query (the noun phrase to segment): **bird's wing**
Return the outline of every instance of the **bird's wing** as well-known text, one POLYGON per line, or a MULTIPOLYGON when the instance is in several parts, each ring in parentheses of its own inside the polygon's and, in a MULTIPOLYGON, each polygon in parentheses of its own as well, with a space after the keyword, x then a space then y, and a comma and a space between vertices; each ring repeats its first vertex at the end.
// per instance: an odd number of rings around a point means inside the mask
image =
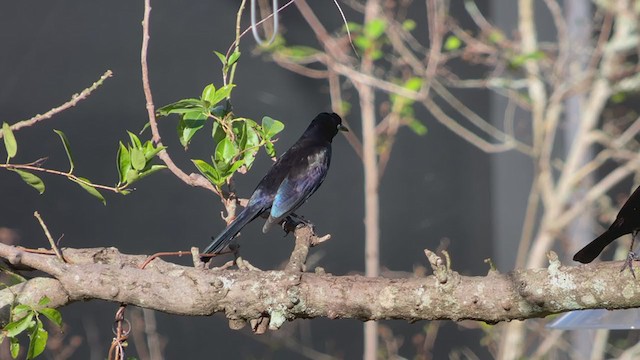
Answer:
POLYGON ((304 203, 319 187, 326 177, 330 156, 330 148, 325 148, 314 152, 302 158, 300 162, 289 173, 279 186, 270 211, 270 215, 263 228, 263 232, 267 232, 273 223, 278 223, 304 203))

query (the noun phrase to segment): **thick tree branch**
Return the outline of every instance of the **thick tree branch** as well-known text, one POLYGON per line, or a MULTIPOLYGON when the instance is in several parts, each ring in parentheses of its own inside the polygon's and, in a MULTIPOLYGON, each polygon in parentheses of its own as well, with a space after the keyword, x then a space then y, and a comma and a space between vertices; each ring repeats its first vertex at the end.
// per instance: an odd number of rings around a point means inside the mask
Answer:
POLYGON ((287 319, 323 317, 333 318, 350 318, 362 320, 401 319, 410 321, 444 319, 460 320, 471 319, 492 323, 517 319, 533 318, 576 309, 603 308, 613 309, 640 307, 640 285, 628 272, 620 273, 620 262, 562 267, 554 255, 547 268, 518 270, 505 274, 491 272, 486 276, 462 276, 448 269, 445 276, 431 276, 400 279, 370 278, 359 276, 337 276, 321 273, 294 273, 283 271, 208 270, 182 266, 155 259, 143 270, 138 268, 147 256, 121 254, 114 248, 82 249, 63 249, 64 256, 70 263, 63 263, 54 256, 27 252, 21 248, 0 244, 0 256, 12 264, 31 267, 51 275, 56 279, 34 278, 25 283, 0 291, 0 305, 4 310, 15 301, 34 305, 45 294, 53 301, 47 306, 60 307, 76 301, 99 299, 182 315, 202 316, 222 312, 236 323, 269 316, 269 327, 277 330, 287 319))

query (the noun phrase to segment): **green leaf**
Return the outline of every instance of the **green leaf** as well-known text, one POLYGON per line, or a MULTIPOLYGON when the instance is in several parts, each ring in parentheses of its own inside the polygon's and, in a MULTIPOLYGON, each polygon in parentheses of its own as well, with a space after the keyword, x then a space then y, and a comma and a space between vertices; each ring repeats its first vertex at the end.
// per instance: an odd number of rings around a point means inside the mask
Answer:
POLYGON ((216 91, 216 87, 212 84, 208 84, 203 90, 201 96, 201 100, 209 102, 212 106, 212 99, 214 98, 216 91))
POLYGON ((119 183, 124 183, 126 179, 126 174, 129 169, 131 169, 131 163, 130 154, 128 150, 124 144, 120 141, 119 148, 117 154, 117 164, 119 176, 119 183))
POLYGON ((358 23, 354 22, 347 22, 347 23, 343 25, 342 31, 346 31, 346 27, 347 28, 352 32, 361 31, 362 29, 362 25, 358 23))
POLYGON ((353 41, 355 46, 362 51, 364 51, 370 48, 372 44, 372 40, 364 36, 357 36, 359 37, 355 37, 353 41))
POLYGON ((146 158, 145 158, 143 150, 139 148, 133 148, 130 150, 131 160, 131 164, 134 169, 139 171, 140 170, 144 169, 146 165, 146 158))
POLYGON ((177 130, 179 138, 181 144, 186 148, 189 144, 194 135, 201 129, 203 128, 206 123, 207 116, 200 111, 192 111, 194 112, 185 113, 178 123, 177 130))
POLYGON ((45 186, 42 180, 37 176, 29 172, 23 170, 13 169, 9 169, 17 173, 22 179, 24 181, 29 185, 36 189, 40 194, 43 194, 45 190, 45 186))
POLYGON ((624 92, 617 92, 611 96, 611 101, 616 104, 619 104, 625 101, 627 97, 627 94, 624 92))
POLYGON ((196 159, 192 159, 192 161, 201 174, 207 178, 211 183, 217 186, 220 186, 224 184, 224 180, 220 176, 219 171, 205 161, 196 159))
POLYGON ((238 60, 241 54, 241 52, 236 50, 230 55, 227 66, 230 66, 236 63, 238 60))
POLYGON ((448 51, 451 51, 459 49, 461 47, 462 43, 461 39, 456 36, 452 35, 448 36, 444 44, 444 49, 448 51))
POLYGON ((52 308, 44 308, 39 311, 39 312, 48 318, 51 322, 55 323, 58 327, 62 326, 62 317, 61 313, 57 310, 52 308))
POLYGON ((496 44, 497 44, 501 42, 505 39, 505 35, 500 31, 494 30, 489 34, 488 39, 491 43, 496 44))
POLYGON ((14 359, 18 357, 20 349, 20 346, 17 338, 10 337, 10 350, 12 358, 14 358, 14 359))
POLYGON ((224 138, 216 147, 216 152, 215 150, 217 160, 222 160, 226 163, 230 163, 234 157, 238 154, 238 150, 233 142, 229 138, 224 138))
POLYGON ((342 100, 340 104, 341 114, 349 114, 352 106, 352 104, 347 101, 342 100))
POLYGON ((408 123, 409 128, 415 132, 416 134, 421 136, 426 134, 427 132, 427 127, 418 120, 416 119, 411 119, 413 120, 408 123))
POLYGON ((418 77, 413 77, 408 79, 405 83, 403 87, 406 89, 410 90, 417 91, 421 88, 423 81, 423 79, 418 77))
POLYGON ((22 313, 28 311, 33 309, 30 306, 22 304, 17 304, 12 310, 14 316, 16 316, 22 313))
POLYGON ((265 150, 267 153, 271 158, 275 158, 276 157, 276 153, 275 148, 272 142, 268 140, 265 143, 265 150))
POLYGON ((510 62, 510 66, 516 68, 521 67, 526 62, 530 60, 539 60, 544 58, 545 56, 544 52, 540 50, 538 50, 533 52, 525 54, 520 54, 513 57, 510 62))
POLYGON ((144 152, 145 158, 147 162, 153 158, 160 152, 165 149, 166 149, 166 146, 161 146, 155 147, 151 141, 147 141, 145 144, 144 152))
POLYGON ((201 99, 189 98, 187 99, 183 99, 171 104, 164 106, 157 110, 158 115, 162 116, 166 116, 170 114, 182 114, 187 112, 191 112, 197 110, 204 111, 206 108, 203 103, 201 99))
POLYGON ((15 156, 17 152, 17 143, 14 135, 9 125, 4 121, 2 129, 5 148, 8 154, 7 161, 15 156))
POLYGON ((236 144, 240 152, 246 148, 247 122, 243 121, 236 121, 232 123, 232 130, 235 136, 236 144))
POLYGON ((405 31, 409 31, 409 32, 415 29, 416 27, 416 23, 414 20, 408 19, 404 21, 403 20, 402 27, 405 31))
POLYGON ((45 306, 51 302, 51 301, 47 296, 43 296, 38 303, 38 306, 43 307, 41 306, 45 306))
POLYGON ((231 111, 230 102, 226 102, 228 103, 221 105, 214 106, 214 107, 210 109, 210 113, 215 117, 219 118, 223 118, 231 111))
MULTIPOLYGON (((101 194, 94 186, 78 181, 74 179, 70 179, 73 181, 77 183, 86 191, 93 196, 100 200, 103 204, 104 205, 106 205, 106 201, 105 199, 101 194)), ((90 184, 91 182, 87 179, 85 178, 79 177, 77 178, 85 181, 90 184)))
POLYGON ((301 61, 305 59, 320 53, 319 50, 311 47, 303 46, 289 46, 278 50, 278 54, 289 58, 293 61, 301 61))
POLYGON ((130 140, 132 147, 136 148, 140 148, 142 145, 142 144, 139 138, 133 133, 129 131, 127 131, 128 134, 130 138, 130 140))
POLYGON ((59 135, 60 138, 62 142, 69 161, 70 167, 70 169, 68 173, 70 174, 73 172, 74 168, 74 164, 73 157, 71 151, 70 144, 67 137, 66 136, 62 131, 54 129, 54 132, 59 135))
POLYGON ((221 101, 230 96, 230 94, 232 90, 235 86, 235 84, 229 84, 220 88, 216 91, 214 96, 213 96, 209 102, 209 106, 212 107, 219 103, 221 101))
POLYGON ((383 35, 386 29, 386 23, 384 19, 374 19, 366 24, 365 25, 364 30, 364 34, 370 39, 378 39, 382 35, 383 35))
POLYGON ((8 269, 0 267, 1 272, 8 276, 8 279, 2 283, 2 285, 7 287, 26 282, 27 280, 26 278, 19 274, 8 269))
POLYGON ((129 169, 125 175, 125 177, 126 183, 131 184, 135 182, 138 178, 138 171, 134 169, 129 169))
POLYGON ((139 134, 142 135, 146 130, 147 129, 150 127, 150 123, 148 122, 146 122, 141 130, 140 130, 139 134))
POLYGON ((154 164, 156 165, 152 165, 143 171, 139 173, 137 180, 139 180, 156 172, 167 168, 168 167, 164 165, 154 164))
POLYGON ((215 144, 217 144, 221 142, 225 137, 226 139, 226 134, 224 130, 218 121, 214 121, 213 126, 212 133, 212 137, 215 144))
POLYGON ((3 329, 8 337, 14 337, 21 333, 31 326, 35 323, 33 320, 34 316, 34 312, 30 312, 24 317, 19 320, 10 323, 6 325, 3 329))
POLYGON ((243 158, 246 169, 250 169, 255 159, 255 157, 258 151, 258 147, 260 143, 260 140, 258 134, 255 129, 255 128, 251 126, 247 126, 246 133, 246 137, 245 154, 243 158))
POLYGON ((265 138, 269 139, 284 129, 284 124, 281 122, 277 120, 270 118, 272 117, 265 116, 262 120, 262 126, 264 133, 265 138))
POLYGON ((238 169, 244 165, 244 161, 245 160, 241 159, 239 160, 234 162, 232 165, 225 168, 224 173, 221 174, 224 179, 225 179, 233 175, 238 169))
POLYGON ((222 64, 226 66, 227 64, 227 60, 225 55, 217 51, 214 51, 214 54, 218 57, 222 64))
POLYGON ((27 359, 32 359, 36 357, 42 353, 45 349, 48 338, 48 332, 42 327, 42 323, 40 321, 30 335, 30 342, 28 351, 27 355, 27 359))

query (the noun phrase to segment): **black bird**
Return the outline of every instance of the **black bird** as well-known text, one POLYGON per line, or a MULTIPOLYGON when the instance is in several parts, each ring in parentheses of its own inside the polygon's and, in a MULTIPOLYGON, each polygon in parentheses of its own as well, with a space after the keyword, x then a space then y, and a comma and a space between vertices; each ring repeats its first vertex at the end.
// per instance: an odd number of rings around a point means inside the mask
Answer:
POLYGON ((634 237, 632 239, 631 248, 633 248, 633 244, 636 233, 640 230, 640 187, 638 187, 631 195, 622 207, 612 225, 601 235, 584 247, 574 255, 573 260, 583 263, 589 263, 595 259, 603 250, 607 245, 623 235, 632 233, 634 237))
POLYGON ((304 203, 319 187, 325 179, 330 164, 331 154, 331 144, 338 131, 349 131, 342 124, 341 118, 335 113, 321 113, 316 116, 297 142, 276 161, 268 172, 259 183, 250 198, 246 207, 226 229, 219 234, 203 252, 204 254, 219 253, 240 231, 247 224, 259 216, 268 217, 263 229, 265 234, 274 224, 278 224, 304 203))

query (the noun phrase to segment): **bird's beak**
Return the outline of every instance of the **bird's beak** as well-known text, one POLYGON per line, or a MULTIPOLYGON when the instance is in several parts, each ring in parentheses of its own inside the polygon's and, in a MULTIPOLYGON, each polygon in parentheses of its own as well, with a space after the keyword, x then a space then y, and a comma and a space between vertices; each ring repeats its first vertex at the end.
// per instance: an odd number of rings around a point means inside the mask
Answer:
POLYGON ((337 128, 338 128, 338 130, 346 132, 349 132, 348 128, 341 124, 339 124, 337 128))

